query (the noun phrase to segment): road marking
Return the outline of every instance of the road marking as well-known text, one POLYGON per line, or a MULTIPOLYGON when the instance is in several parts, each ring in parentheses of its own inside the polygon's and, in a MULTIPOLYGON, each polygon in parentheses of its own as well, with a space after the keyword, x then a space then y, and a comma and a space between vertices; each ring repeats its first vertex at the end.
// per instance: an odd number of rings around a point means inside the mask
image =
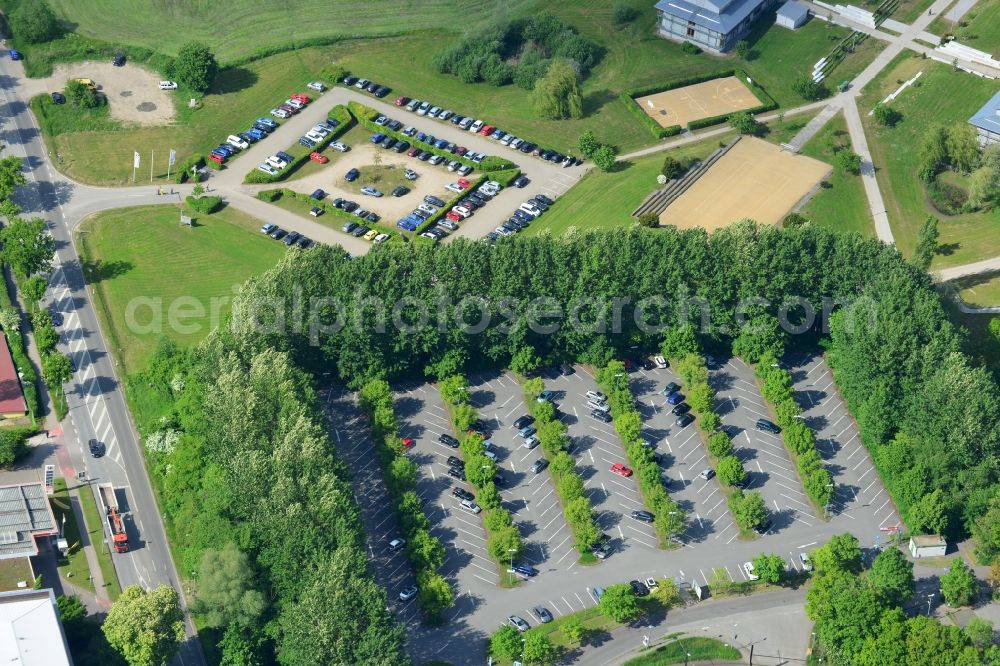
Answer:
POLYGON ((817 544, 818 542, 814 541, 809 543, 797 546, 798 549, 803 549, 817 544))

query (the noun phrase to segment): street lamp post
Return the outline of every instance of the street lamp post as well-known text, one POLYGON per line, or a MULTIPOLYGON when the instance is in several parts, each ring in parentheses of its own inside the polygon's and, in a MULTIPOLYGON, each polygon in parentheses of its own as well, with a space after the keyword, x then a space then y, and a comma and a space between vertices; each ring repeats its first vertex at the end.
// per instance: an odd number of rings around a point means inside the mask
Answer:
POLYGON ((510 554, 510 571, 513 572, 513 565, 514 553, 518 550, 515 548, 509 548, 508 551, 510 554))
POLYGON ((929 618, 931 611, 931 607, 933 599, 936 595, 936 594, 932 592, 927 595, 928 603, 927 611, 927 615, 929 618))
MULTIPOLYGON (((833 492, 834 491, 830 491, 830 494, 827 500, 825 507, 825 515, 828 520, 829 518, 829 514, 830 504, 832 500, 833 492)), ((830 488, 834 488, 834 483, 829 483, 824 487, 830 488)))

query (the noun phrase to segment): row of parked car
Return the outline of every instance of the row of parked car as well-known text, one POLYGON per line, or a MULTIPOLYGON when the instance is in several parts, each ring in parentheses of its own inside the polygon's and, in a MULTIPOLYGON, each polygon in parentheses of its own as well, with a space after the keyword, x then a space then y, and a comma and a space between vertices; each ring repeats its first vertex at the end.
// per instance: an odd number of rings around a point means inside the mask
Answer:
POLYGON ((472 171, 472 167, 463 164, 457 160, 449 160, 415 144, 423 144, 431 148, 447 151, 457 157, 464 158, 477 164, 481 163, 487 155, 468 150, 467 148, 423 132, 412 126, 404 126, 402 122, 387 117, 380 114, 374 121, 376 125, 398 132, 413 140, 413 144, 405 140, 398 140, 394 137, 381 133, 375 133, 371 142, 381 144, 384 148, 391 149, 398 153, 404 153, 435 165, 445 164, 452 171, 456 171, 465 176, 472 171))
POLYGON ((392 90, 387 86, 382 85, 370 80, 349 75, 342 79, 342 83, 347 86, 353 86, 358 89, 369 93, 378 98, 383 98, 392 90))
MULTIPOLYGON (((311 148, 321 142, 339 126, 339 120, 330 118, 323 122, 319 123, 309 130, 299 141, 301 145, 311 148)), ((260 171, 272 176, 277 175, 293 161, 294 157, 283 151, 279 151, 267 158, 256 168, 260 171)), ((325 163, 329 161, 327 157, 317 152, 310 153, 310 159, 319 163, 325 163)), ((348 149, 347 145, 336 142, 330 146, 345 153, 348 149)))
POLYGON ((512 235, 529 226, 531 222, 538 217, 555 202, 545 194, 539 194, 520 205, 513 213, 509 219, 487 235, 487 239, 492 243, 501 237, 512 235))
MULTIPOLYGON (((436 241, 441 240, 459 228, 459 223, 473 215, 475 211, 484 206, 502 190, 502 186, 496 181, 489 181, 479 186, 474 192, 470 192, 456 203, 432 226, 423 232, 420 236, 436 241)), ((429 195, 424 198, 424 202, 406 217, 397 222, 397 226, 408 231, 414 231, 429 218, 437 214, 446 204, 439 198, 429 195)), ((446 188, 457 193, 463 193, 470 189, 473 183, 464 178, 459 178, 457 182, 449 184, 446 188)))
MULTIPOLYGON (((278 128, 278 124, 270 118, 259 116, 248 130, 235 134, 229 135, 225 141, 210 152, 207 158, 221 165, 240 151, 247 148, 252 144, 265 138, 272 132, 278 128)), ((286 102, 271 110, 270 115, 280 118, 287 118, 310 103, 310 98, 305 93, 293 93, 286 102)), ((315 89, 326 89, 320 82, 309 82, 308 87, 315 89)), ((161 82, 161 88, 163 83, 171 82, 161 82)))
POLYGON ((505 146, 566 167, 582 164, 582 160, 569 155, 563 155, 556 151, 543 148, 533 143, 520 138, 484 121, 456 114, 449 109, 444 109, 427 101, 400 96, 395 101, 396 106, 400 106, 418 115, 452 123, 461 129, 492 139, 505 146))
POLYGON ((308 249, 312 247, 314 243, 311 239, 295 231, 287 232, 276 225, 271 223, 267 223, 262 226, 260 232, 276 240, 282 241, 285 245, 290 247, 294 245, 302 249, 308 249))

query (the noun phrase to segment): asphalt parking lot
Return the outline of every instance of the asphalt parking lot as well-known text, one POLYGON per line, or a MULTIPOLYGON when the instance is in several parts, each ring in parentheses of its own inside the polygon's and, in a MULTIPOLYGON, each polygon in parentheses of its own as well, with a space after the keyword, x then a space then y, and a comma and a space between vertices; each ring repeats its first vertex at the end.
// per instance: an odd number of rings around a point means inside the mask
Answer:
POLYGON ((352 483, 359 507, 376 581, 386 589, 390 606, 405 623, 421 616, 414 598, 405 603, 398 600, 399 591, 415 582, 409 562, 402 550, 393 553, 388 550, 389 541, 401 535, 374 451, 368 428, 356 403, 356 395, 337 387, 326 392, 326 412, 331 440, 352 474, 352 483))
POLYGON ((739 358, 727 359, 710 372, 710 384, 716 392, 716 408, 722 419, 723 426, 732 438, 735 455, 743 462, 748 481, 747 490, 757 490, 761 493, 769 510, 772 523, 771 531, 779 531, 797 522, 813 527, 818 521, 816 510, 803 490, 795 467, 780 436, 757 430, 755 424, 759 418, 774 420, 765 399, 760 394, 752 369, 739 358))
POLYGON ((626 478, 610 471, 611 466, 617 463, 628 464, 624 449, 612 423, 604 423, 592 417, 586 394, 588 390, 599 391, 598 384, 589 370, 582 366, 576 366, 573 375, 563 375, 554 368, 542 373, 546 388, 555 392, 554 401, 562 414, 561 418, 566 425, 575 447, 574 453, 579 471, 596 512, 599 525, 606 534, 618 540, 616 548, 627 549, 633 546, 656 551, 658 539, 652 526, 631 518, 631 511, 646 509, 638 490, 635 476, 626 478))
POLYGON ((634 371, 630 377, 630 388, 637 401, 638 409, 643 418, 645 437, 656 445, 661 467, 670 481, 668 489, 673 498, 688 513, 689 525, 680 538, 685 545, 710 539, 729 543, 738 536, 738 530, 728 510, 724 495, 717 479, 705 480, 698 475, 709 466, 706 449, 695 422, 683 428, 674 425, 677 417, 672 414, 663 391, 668 383, 681 383, 672 368, 634 371))
POLYGON ((418 466, 417 492, 422 501, 431 524, 430 532, 439 538, 446 548, 446 557, 440 573, 452 581, 460 588, 486 594, 498 584, 498 569, 486 551, 486 534, 479 516, 471 513, 460 506, 460 500, 452 495, 452 489, 458 487, 472 492, 471 487, 463 480, 454 479, 448 476, 447 456, 456 455, 456 451, 439 442, 438 435, 452 432, 440 395, 433 385, 417 385, 396 388, 395 395, 396 414, 400 425, 400 436, 414 439, 415 445, 409 456, 418 466))
POLYGON ((900 524, 900 518, 876 470, 868 452, 861 442, 857 425, 836 388, 831 371, 820 354, 794 354, 785 358, 784 362, 792 377, 797 399, 803 410, 807 425, 816 432, 817 447, 836 484, 835 493, 830 505, 830 512, 853 519, 858 513, 871 513, 882 534, 900 524))
POLYGON ((566 523, 551 474, 547 469, 536 474, 531 469, 535 462, 544 457, 541 448, 526 449, 523 445, 525 441, 511 425, 518 418, 529 413, 523 399, 523 389, 512 374, 487 373, 469 376, 472 404, 480 410, 481 419, 490 426, 487 434, 497 450, 498 463, 504 483, 500 490, 503 506, 510 511, 526 545, 524 560, 543 571, 552 571, 559 567, 572 568, 580 555, 575 549, 571 533, 566 523))

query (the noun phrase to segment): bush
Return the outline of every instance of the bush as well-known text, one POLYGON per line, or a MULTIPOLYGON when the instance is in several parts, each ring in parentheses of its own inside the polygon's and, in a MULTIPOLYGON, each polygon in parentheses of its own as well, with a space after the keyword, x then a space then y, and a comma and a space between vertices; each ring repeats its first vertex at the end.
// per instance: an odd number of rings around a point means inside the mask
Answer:
POLYGON ((9 15, 10 27, 16 39, 31 44, 49 41, 61 35, 62 29, 58 19, 49 5, 42 0, 31 0, 18 3, 13 12, 9 15))
POLYGON ((36 431, 33 427, 26 427, 22 428, 6 428, 0 429, 0 467, 5 468, 9 468, 18 460, 27 454, 30 450, 26 443, 28 438, 33 435, 36 431))
POLYGON ((860 155, 848 150, 842 150, 836 153, 835 160, 839 168, 844 172, 853 175, 859 175, 862 163, 862 159, 860 155))
POLYGON ((682 49, 685 53, 689 54, 694 55, 700 54, 702 51, 699 47, 690 42, 685 41, 682 45, 682 49))
POLYGON ((893 108, 880 102, 873 108, 873 115, 876 122, 885 127, 894 127, 902 118, 902 114, 893 108))
POLYGON ((186 182, 191 178, 194 167, 201 168, 205 166, 205 157, 199 155, 190 157, 180 162, 176 165, 175 182, 182 184, 186 182))
POLYGON ((639 225, 648 228, 655 228, 659 226, 659 216, 653 212, 646 212, 639 215, 637 219, 639 225))
POLYGON ((185 200, 189 207, 198 212, 206 214, 210 214, 218 210, 222 204, 222 199, 218 196, 201 196, 197 197, 189 195, 185 200))
POLYGON ((817 101, 825 98, 829 96, 829 90, 821 82, 817 82, 807 75, 803 75, 795 80, 792 85, 792 90, 806 100, 811 101, 817 101))
POLYGON ((619 26, 622 26, 635 20, 640 14, 639 10, 629 5, 619 2, 613 6, 612 14, 612 18, 615 24, 619 26))
POLYGON ((606 145, 601 145, 595 152, 592 157, 594 164, 604 172, 610 171, 616 165, 616 153, 613 147, 606 145))
POLYGON ((683 174, 685 170, 684 166, 677 160, 671 156, 667 156, 661 168, 661 173, 669 181, 677 178, 683 174))

